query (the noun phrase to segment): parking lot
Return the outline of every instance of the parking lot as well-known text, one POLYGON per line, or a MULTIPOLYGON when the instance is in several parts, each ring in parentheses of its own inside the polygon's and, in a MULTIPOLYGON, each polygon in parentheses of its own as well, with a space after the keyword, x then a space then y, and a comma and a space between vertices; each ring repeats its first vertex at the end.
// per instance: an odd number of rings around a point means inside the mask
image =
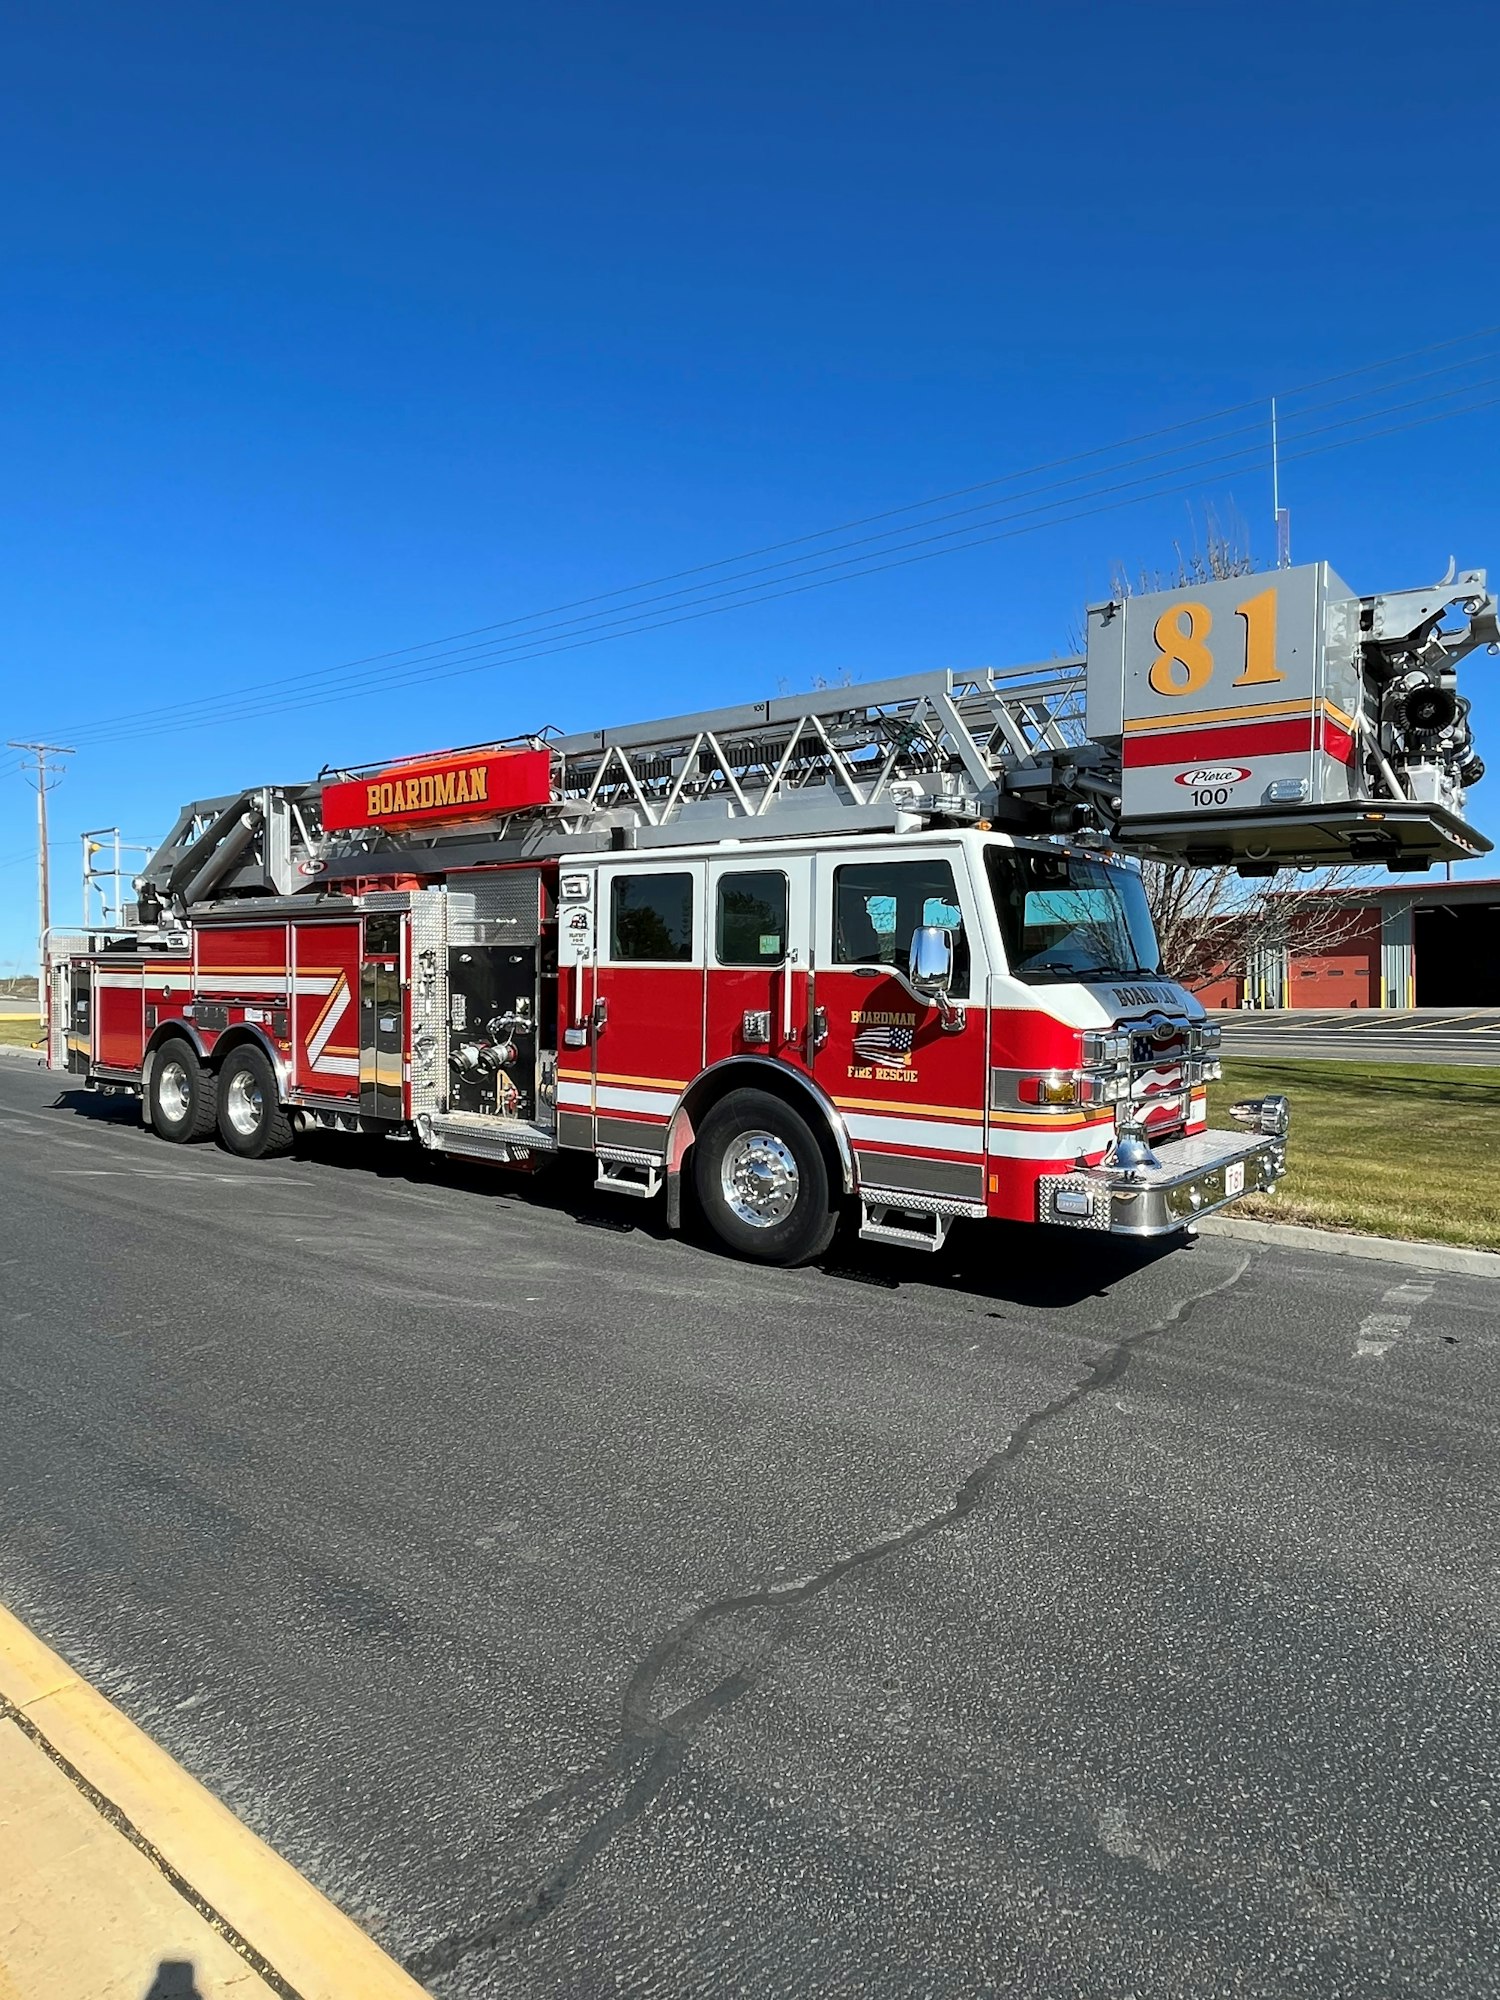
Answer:
POLYGON ((1500 1009, 1478 1008, 1462 1010, 1310 1009, 1222 1012, 1214 1016, 1224 1027, 1226 1053, 1242 1056, 1475 1066, 1500 1066, 1500 1009))
POLYGON ((1493 1522, 1500 1496, 1499 1314, 1493 1281, 1214 1239, 1165 1252, 975 1225, 937 1259, 839 1244, 822 1268, 775 1274, 734 1263, 573 1181, 518 1183, 395 1147, 333 1142, 272 1165, 164 1145, 140 1129, 133 1104, 88 1096, 13 1060, 0 1067, 7 1394, 0 1404, 0 1597, 439 1995, 754 1994, 1133 1996, 1494 1994, 1493 1766, 1499 1673, 1493 1522))

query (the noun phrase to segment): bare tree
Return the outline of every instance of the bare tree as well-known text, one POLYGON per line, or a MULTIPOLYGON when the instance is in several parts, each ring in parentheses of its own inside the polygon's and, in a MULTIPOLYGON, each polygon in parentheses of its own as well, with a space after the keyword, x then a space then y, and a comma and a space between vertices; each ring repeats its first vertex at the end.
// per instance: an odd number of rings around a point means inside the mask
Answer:
POLYGON ((1202 529, 1189 508, 1190 536, 1186 547, 1181 540, 1173 540, 1175 564, 1165 570, 1140 568, 1132 571, 1119 559, 1112 567, 1111 586, 1113 595, 1120 598, 1186 587, 1197 583, 1252 574, 1257 566, 1250 548, 1249 528, 1231 500, 1227 522, 1222 524, 1212 503, 1204 503, 1202 529))
POLYGON ((1231 868, 1192 868, 1149 861, 1142 864, 1143 883, 1152 912, 1164 969, 1190 989, 1202 986, 1219 976, 1247 976, 1259 958, 1291 949, 1305 956, 1323 955, 1346 946, 1360 928, 1367 903, 1360 893, 1374 877, 1371 871, 1346 866, 1322 870, 1302 880, 1285 876, 1244 880, 1231 868))

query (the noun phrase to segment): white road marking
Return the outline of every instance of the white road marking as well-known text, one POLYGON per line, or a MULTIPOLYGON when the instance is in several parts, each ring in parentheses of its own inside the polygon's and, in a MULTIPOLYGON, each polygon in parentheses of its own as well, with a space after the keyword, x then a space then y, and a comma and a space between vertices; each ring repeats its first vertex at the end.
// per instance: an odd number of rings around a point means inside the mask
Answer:
POLYGON ((107 1169, 70 1168, 49 1170, 55 1175, 74 1177, 118 1177, 166 1179, 182 1181, 193 1180, 205 1180, 240 1185, 248 1177, 240 1174, 187 1172, 166 1169, 156 1170, 141 1168, 107 1169))
MULTIPOLYGON (((1411 1325, 1411 1311, 1384 1310, 1368 1314, 1359 1327, 1353 1358, 1381 1358, 1411 1325)), ((1429 1282, 1408 1280, 1386 1291, 1382 1296, 1381 1307, 1420 1307, 1431 1295, 1434 1286, 1429 1282)))

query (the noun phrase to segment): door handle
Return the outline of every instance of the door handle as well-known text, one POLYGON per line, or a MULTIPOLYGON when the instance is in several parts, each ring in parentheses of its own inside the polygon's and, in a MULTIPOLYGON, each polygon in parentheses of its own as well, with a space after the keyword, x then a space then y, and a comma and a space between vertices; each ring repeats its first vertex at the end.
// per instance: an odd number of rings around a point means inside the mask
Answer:
POLYGON ((603 997, 597 997, 594 1002, 590 1017, 590 1027, 596 1039, 604 1031, 608 1020, 608 999, 603 997))

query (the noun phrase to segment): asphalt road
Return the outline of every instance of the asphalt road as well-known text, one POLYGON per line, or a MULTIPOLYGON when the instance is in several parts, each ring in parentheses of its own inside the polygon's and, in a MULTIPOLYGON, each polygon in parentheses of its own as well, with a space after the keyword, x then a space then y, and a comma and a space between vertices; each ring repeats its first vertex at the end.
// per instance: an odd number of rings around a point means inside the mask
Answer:
POLYGON ((1213 1016, 1225 1029, 1225 1054, 1286 1059, 1324 1059, 1376 1063, 1500 1066, 1500 1009, 1390 1010, 1381 1009, 1252 1011, 1220 1012, 1213 1016))
POLYGON ((768 1276, 639 1225, 605 1228, 586 1183, 534 1191, 392 1147, 340 1146, 268 1166, 164 1146, 113 1104, 0 1064, 4 1396, 0 1398, 0 1596, 441 1996, 1022 1995, 1047 2000, 1216 2000, 1216 1996, 1491 1996, 1500 1991, 1495 1855, 1500 1665, 1494 1525, 1500 1506, 1500 1290, 1495 1283, 1215 1240, 1156 1257, 1076 1237, 973 1229, 941 1259, 842 1250, 827 1269, 768 1276))

